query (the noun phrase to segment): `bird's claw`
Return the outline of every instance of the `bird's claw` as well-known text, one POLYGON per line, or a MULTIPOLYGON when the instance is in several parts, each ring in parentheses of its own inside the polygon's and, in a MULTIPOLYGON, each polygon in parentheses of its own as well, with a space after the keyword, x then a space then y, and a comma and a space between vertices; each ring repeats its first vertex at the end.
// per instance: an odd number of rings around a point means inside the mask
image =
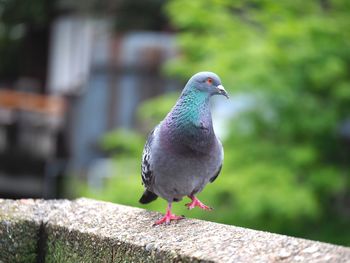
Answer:
POLYGON ((195 197, 193 197, 192 200, 192 202, 186 204, 187 208, 190 210, 196 207, 198 207, 202 209, 203 210, 205 210, 210 211, 214 209, 210 207, 205 205, 195 197))
POLYGON ((171 221, 180 220, 186 218, 183 216, 177 216, 173 214, 166 214, 165 216, 158 220, 152 225, 155 226, 163 224, 169 225, 171 221))

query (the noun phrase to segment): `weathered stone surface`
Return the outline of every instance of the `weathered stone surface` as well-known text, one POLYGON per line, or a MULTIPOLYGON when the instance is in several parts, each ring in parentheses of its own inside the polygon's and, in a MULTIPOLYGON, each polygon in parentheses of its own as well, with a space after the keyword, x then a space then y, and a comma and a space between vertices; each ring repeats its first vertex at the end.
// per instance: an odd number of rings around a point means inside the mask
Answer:
POLYGON ((142 209, 85 199, 79 199, 75 201, 60 200, 56 201, 27 200, 23 201, 0 200, 0 262, 116 262, 290 262, 350 262, 350 248, 258 231, 198 220, 186 219, 167 225, 152 227, 153 222, 159 217, 159 213, 146 211, 142 209), (10 247, 14 248, 16 243, 18 247, 10 251, 10 247))
MULTIPOLYGON (((35 220, 35 215, 34 217, 35 210, 33 205, 28 206, 20 204, 14 205, 15 202, 0 200, 0 262, 3 263, 12 262, 16 263, 17 262, 36 262, 37 254, 37 243, 40 226, 40 220, 35 220)), ((33 200, 31 204, 35 204, 33 200)))

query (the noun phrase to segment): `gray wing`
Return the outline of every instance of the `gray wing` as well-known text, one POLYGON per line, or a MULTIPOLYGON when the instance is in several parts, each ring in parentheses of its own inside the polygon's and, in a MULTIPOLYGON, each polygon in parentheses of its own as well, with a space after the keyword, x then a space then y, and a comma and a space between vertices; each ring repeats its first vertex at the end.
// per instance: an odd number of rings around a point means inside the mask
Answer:
POLYGON ((219 168, 213 177, 209 179, 211 180, 209 180, 212 184, 214 182, 219 175, 221 171, 222 167, 222 163, 219 168))
POLYGON ((157 125, 150 133, 145 144, 142 156, 141 171, 142 181, 143 185, 147 188, 149 188, 153 179, 152 162, 152 144, 154 140, 155 135, 155 131, 156 131, 158 127, 157 125))
POLYGON ((219 139, 218 142, 221 148, 221 162, 216 172, 215 172, 213 177, 211 177, 209 181, 212 183, 216 180, 219 175, 221 171, 224 157, 224 153, 222 145, 219 139))

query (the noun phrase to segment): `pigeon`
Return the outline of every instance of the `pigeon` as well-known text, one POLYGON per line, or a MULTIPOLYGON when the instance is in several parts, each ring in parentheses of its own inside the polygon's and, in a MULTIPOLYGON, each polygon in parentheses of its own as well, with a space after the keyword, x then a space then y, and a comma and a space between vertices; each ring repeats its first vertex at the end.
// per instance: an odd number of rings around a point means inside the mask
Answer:
POLYGON ((142 204, 150 203, 160 197, 166 200, 168 204, 165 216, 156 221, 154 225, 159 225, 164 223, 168 224, 173 220, 178 220, 183 219, 183 216, 177 216, 171 212, 172 203, 180 201, 185 196, 190 198, 191 202, 185 205, 190 209, 198 207, 204 210, 213 210, 208 206, 204 205, 195 195, 202 191, 205 186, 210 182, 214 182, 221 170, 224 156, 223 148, 222 144, 215 134, 213 128, 210 107, 210 98, 214 95, 222 95, 229 99, 228 94, 222 85, 219 77, 215 73, 209 72, 199 72, 191 77, 185 86, 175 105, 167 115, 150 133, 145 144, 142 156, 141 171, 142 183, 145 188, 144 192, 139 201, 142 204))

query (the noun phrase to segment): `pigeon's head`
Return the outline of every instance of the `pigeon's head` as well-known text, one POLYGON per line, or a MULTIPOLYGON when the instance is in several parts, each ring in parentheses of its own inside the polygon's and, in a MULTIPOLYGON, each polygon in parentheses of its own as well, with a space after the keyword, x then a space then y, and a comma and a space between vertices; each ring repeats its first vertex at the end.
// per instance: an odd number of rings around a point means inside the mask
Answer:
POLYGON ((226 97, 227 98, 229 98, 228 94, 222 85, 221 82, 220 78, 215 73, 211 72, 199 72, 191 77, 187 84, 187 86, 198 89, 198 90, 206 92, 211 96, 214 95, 222 95, 226 97))

